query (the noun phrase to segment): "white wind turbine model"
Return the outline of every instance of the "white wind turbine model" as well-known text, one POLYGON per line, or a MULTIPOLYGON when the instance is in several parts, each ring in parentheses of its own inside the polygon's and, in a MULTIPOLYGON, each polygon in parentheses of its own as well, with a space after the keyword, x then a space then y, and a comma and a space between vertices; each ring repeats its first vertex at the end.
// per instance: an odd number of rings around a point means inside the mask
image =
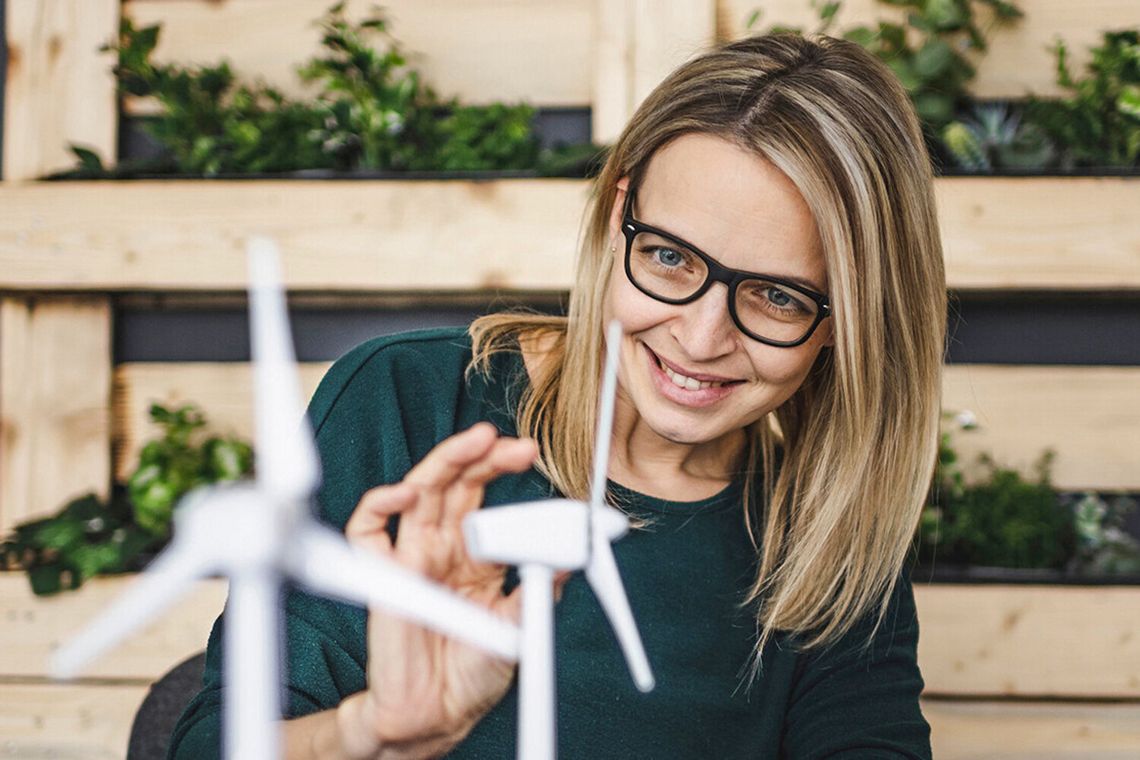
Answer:
POLYGON ((518 627, 383 557, 349 545, 341 534, 318 523, 310 514, 310 501, 319 479, 319 460, 304 416, 275 244, 263 238, 249 240, 251 340, 255 371, 256 440, 258 456, 256 482, 201 490, 189 495, 176 512, 174 540, 125 594, 54 656, 51 670, 56 677, 69 678, 88 662, 175 603, 198 578, 219 574, 230 578, 224 641, 224 734, 226 756, 232 760, 274 760, 281 756, 277 722, 280 718, 280 586, 289 577, 316 593, 354 603, 376 606, 471 643, 512 661, 518 657, 518 627))
POLYGON ((564 498, 502 506, 473 512, 464 519, 464 533, 468 554, 479 560, 517 565, 522 587, 522 639, 519 663, 519 729, 517 757, 526 760, 554 759, 556 751, 553 600, 554 571, 584 569, 586 577, 612 625, 638 688, 645 693, 654 687, 654 678, 614 559, 611 544, 629 530, 628 520, 622 513, 604 503, 621 333, 620 324, 614 321, 607 331, 607 357, 604 371, 589 503, 564 498))

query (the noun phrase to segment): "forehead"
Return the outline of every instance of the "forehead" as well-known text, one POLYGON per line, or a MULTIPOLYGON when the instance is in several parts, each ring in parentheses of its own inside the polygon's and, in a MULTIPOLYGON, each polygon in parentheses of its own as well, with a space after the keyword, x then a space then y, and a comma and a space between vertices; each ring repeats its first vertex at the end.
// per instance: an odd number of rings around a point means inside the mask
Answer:
POLYGON ((703 134, 688 134, 673 140, 655 153, 636 192, 636 216, 641 221, 667 231, 686 240, 731 268, 807 278, 823 289, 826 269, 815 221, 800 192, 786 175, 765 159, 722 138, 703 134))

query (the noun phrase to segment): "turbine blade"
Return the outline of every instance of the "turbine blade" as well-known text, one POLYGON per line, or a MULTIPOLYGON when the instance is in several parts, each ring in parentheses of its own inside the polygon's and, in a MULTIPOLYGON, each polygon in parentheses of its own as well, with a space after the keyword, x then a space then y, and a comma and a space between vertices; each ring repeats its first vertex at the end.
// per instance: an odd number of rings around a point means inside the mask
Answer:
POLYGON ((308 421, 304 414, 304 405, 291 338, 277 245, 267 238, 254 237, 249 239, 247 249, 250 277, 250 315, 252 356, 254 364, 254 392, 256 416, 257 479, 262 488, 286 502, 307 501, 319 482, 319 462, 308 421))
POLYGON ((360 605, 372 605, 483 649, 509 661, 517 661, 519 654, 518 626, 454 594, 444 587, 382 556, 351 545, 338 533, 319 525, 311 525, 300 529, 297 551, 291 553, 291 577, 318 593, 360 605))
POLYGON ((608 326, 606 334, 606 361, 604 367, 600 397, 600 403, 595 442, 595 452, 591 485, 590 505, 595 508, 604 504, 613 421, 622 330, 621 323, 613 319, 608 326))
POLYGON ((644 693, 655 687, 655 680, 623 586, 609 540, 599 532, 596 536, 590 563, 585 572, 587 579, 614 629, 637 688, 644 693))
POLYGON ((162 613, 190 590, 191 582, 206 575, 210 569, 200 560, 178 544, 173 544, 157 557, 143 574, 99 616, 53 654, 49 667, 52 677, 64 679, 72 677, 87 664, 162 613))

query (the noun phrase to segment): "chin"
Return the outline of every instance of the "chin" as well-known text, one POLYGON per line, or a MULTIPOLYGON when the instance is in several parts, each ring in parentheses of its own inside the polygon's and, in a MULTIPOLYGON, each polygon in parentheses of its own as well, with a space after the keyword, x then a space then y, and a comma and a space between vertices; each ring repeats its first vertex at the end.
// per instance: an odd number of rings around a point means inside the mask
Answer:
POLYGON ((675 444, 696 445, 709 443, 735 431, 710 426, 706 415, 697 414, 673 414, 663 410, 658 410, 659 413, 648 412, 643 418, 647 425, 656 435, 675 444))

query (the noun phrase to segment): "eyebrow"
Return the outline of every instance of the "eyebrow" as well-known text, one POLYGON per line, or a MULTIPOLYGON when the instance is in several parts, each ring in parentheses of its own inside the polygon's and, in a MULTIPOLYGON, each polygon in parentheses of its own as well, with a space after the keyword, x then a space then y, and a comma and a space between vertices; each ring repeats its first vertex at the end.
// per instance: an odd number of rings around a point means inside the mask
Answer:
MULTIPOLYGON (((633 211, 633 193, 627 201, 625 215, 632 220, 663 233, 677 242, 690 249, 697 251, 715 261, 722 266, 727 266, 706 252, 701 248, 690 243, 685 239, 662 227, 651 225, 635 217, 633 211)), ((819 294, 828 295, 825 289, 805 278, 794 275, 753 272, 749 270, 733 270, 751 274, 775 277, 792 283, 819 294)))

